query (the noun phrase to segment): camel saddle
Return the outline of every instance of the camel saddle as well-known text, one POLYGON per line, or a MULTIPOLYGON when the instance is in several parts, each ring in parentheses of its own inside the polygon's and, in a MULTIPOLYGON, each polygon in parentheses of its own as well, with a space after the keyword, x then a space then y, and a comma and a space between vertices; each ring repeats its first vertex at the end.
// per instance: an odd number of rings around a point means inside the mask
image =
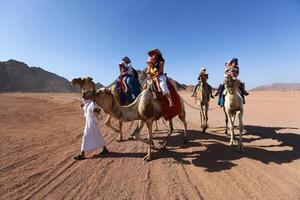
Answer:
POLYGON ((168 80, 167 81, 167 85, 170 92, 170 95, 173 102, 174 106, 171 107, 170 108, 168 99, 160 92, 157 92, 157 89, 155 84, 152 85, 155 87, 155 91, 154 89, 157 98, 160 104, 162 111, 163 116, 166 121, 167 121, 173 118, 179 114, 181 110, 181 104, 180 97, 172 83, 168 80))

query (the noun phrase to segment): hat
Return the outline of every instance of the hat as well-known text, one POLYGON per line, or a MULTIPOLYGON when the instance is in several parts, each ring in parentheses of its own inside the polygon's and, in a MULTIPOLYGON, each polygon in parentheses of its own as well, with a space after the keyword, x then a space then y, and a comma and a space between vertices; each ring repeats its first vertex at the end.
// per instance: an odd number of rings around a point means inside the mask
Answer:
POLYGON ((159 49, 152 49, 154 50, 150 50, 148 53, 149 56, 151 56, 155 54, 161 56, 162 56, 162 55, 159 49))
POLYGON ((123 60, 124 62, 127 61, 129 63, 132 61, 129 59, 130 58, 126 56, 122 58, 122 62, 123 60))
POLYGON ((230 62, 230 65, 233 61, 234 62, 238 65, 238 59, 236 58, 232 58, 230 62))

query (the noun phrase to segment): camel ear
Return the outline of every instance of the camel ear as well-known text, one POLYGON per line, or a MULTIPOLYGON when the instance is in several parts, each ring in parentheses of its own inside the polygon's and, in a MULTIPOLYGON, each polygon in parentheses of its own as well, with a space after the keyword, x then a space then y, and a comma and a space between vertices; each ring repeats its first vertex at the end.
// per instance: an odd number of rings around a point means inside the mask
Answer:
POLYGON ((88 77, 86 78, 92 81, 94 79, 90 77, 88 77))

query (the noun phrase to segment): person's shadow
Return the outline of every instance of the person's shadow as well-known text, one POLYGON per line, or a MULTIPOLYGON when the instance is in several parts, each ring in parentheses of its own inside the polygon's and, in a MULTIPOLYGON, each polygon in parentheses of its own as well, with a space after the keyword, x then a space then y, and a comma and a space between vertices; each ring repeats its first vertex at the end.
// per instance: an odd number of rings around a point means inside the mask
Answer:
MULTIPOLYGON (((294 133, 277 133, 277 131, 284 129, 294 130, 298 128, 284 127, 273 127, 251 126, 249 125, 244 127, 247 131, 247 135, 252 137, 246 137, 243 139, 245 151, 242 153, 237 151, 228 145, 229 141, 229 138, 223 135, 214 133, 209 133, 204 134, 196 130, 188 130, 187 136, 188 142, 187 144, 182 144, 182 140, 183 138, 181 130, 175 130, 173 135, 169 139, 167 150, 158 149, 157 140, 162 141, 166 135, 166 131, 161 131, 154 135, 155 147, 152 155, 153 159, 172 158, 177 162, 184 164, 192 164, 195 166, 203 168, 207 171, 213 172, 231 169, 237 165, 233 161, 243 158, 248 158, 259 161, 266 164, 273 162, 279 164, 288 163, 300 158, 300 134, 294 133), (255 145, 254 143, 264 139, 269 139, 274 140, 271 145, 255 145), (200 147, 205 146, 204 150, 194 151, 183 151, 186 149, 193 147, 200 147), (274 147, 280 147, 271 150, 268 149, 274 147), (177 151, 177 149, 184 149, 181 151, 177 151), (201 142, 203 141, 210 141, 208 142, 201 142)), ((143 158, 146 152, 128 152, 124 153, 120 152, 111 152, 106 157, 114 158, 129 157, 143 158)))

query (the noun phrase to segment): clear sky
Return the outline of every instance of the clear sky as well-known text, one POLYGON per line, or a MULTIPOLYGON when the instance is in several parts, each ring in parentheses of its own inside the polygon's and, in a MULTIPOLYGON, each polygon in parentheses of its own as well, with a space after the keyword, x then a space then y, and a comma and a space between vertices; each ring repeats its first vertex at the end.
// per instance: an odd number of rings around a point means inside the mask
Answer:
POLYGON ((201 64, 206 66, 210 76, 209 82, 216 87, 223 78, 223 70, 225 62, 233 57, 239 58, 240 76, 246 83, 247 88, 275 82, 300 82, 300 0, 190 0, 87 0, 0 0, 0 61, 14 59, 25 62, 30 66, 37 66, 70 79, 76 77, 89 75, 97 81, 106 85, 112 82, 118 75, 118 63, 125 54, 130 57, 134 66, 138 69, 144 68, 147 57, 147 51, 153 48, 160 48, 166 60, 165 69, 168 75, 182 83, 195 84, 201 64))

